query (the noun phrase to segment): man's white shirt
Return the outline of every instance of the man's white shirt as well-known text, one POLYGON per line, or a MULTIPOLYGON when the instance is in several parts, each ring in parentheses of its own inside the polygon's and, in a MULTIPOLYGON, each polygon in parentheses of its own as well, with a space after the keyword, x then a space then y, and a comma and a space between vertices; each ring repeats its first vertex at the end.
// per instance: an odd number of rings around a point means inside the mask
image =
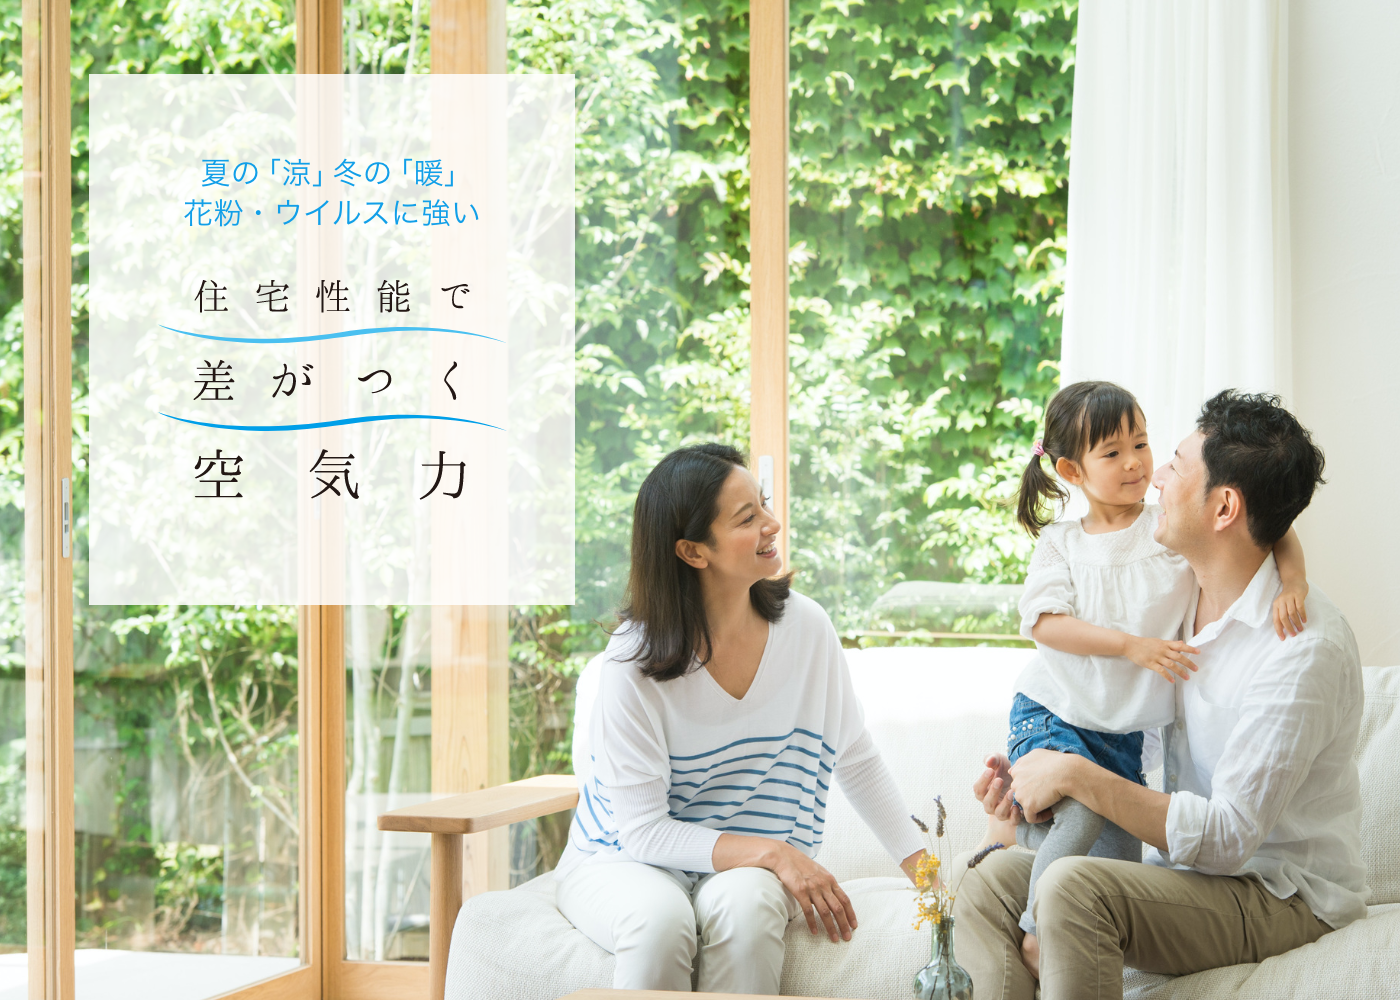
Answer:
POLYGON ((1177 719, 1164 730, 1164 790, 1171 795, 1166 824, 1167 852, 1150 860, 1218 875, 1253 874, 1278 898, 1299 895, 1320 919, 1336 929, 1366 915, 1367 888, 1360 853, 1361 792, 1354 755, 1363 711, 1362 673, 1355 638, 1340 611, 1315 587, 1308 592, 1306 628, 1298 635, 1280 642, 1272 627, 1271 608, 1282 587, 1272 553, 1263 562, 1243 594, 1220 619, 1193 635, 1199 589, 1187 612, 1182 632, 1201 653, 1194 659, 1201 669, 1177 688, 1177 719))

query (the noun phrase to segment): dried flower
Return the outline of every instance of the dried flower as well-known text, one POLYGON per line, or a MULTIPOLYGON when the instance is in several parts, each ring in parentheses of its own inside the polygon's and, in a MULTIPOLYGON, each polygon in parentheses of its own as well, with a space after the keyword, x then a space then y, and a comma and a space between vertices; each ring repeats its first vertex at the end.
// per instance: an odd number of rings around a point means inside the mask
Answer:
MULTIPOLYGON (((945 917, 950 917, 954 897, 940 877, 941 865, 939 850, 939 842, 945 834, 946 812, 939 797, 935 800, 937 808, 936 834, 932 833, 927 825, 916 816, 910 817, 923 834, 926 847, 923 855, 915 865, 913 876, 916 889, 917 918, 913 926, 919 928, 926 922, 941 924, 945 917)), ((947 847, 951 853, 951 843, 947 847)))
POLYGON ((968 863, 968 868, 971 869, 976 867, 991 854, 995 851, 1005 849, 1005 845, 1001 842, 997 842, 978 851, 968 863))

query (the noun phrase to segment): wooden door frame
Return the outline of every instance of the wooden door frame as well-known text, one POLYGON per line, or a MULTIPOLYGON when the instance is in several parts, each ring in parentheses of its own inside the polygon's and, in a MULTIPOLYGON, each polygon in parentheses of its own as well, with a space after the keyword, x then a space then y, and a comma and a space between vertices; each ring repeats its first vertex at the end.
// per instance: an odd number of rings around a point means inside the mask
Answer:
POLYGON ((27 827, 27 942, 30 1000, 72 1000, 74 995, 75 897, 74 877, 73 606, 71 484, 71 66, 69 9, 66 0, 22 0, 24 343, 25 599, 27 827))
POLYGON ((777 537, 784 571, 790 569, 789 436, 788 393, 789 285, 789 16, 787 0, 752 0, 750 12, 751 302, 751 403, 750 466, 765 488, 771 488, 772 508, 785 530, 777 537))

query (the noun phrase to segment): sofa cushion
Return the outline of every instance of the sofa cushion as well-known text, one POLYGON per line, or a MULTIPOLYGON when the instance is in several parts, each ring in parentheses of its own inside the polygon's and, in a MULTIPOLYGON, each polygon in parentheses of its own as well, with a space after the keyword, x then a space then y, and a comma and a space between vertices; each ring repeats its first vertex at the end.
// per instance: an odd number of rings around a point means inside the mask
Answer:
POLYGON ((781 986, 782 995, 838 998, 853 997, 877 1000, 904 1000, 912 995, 913 977, 929 958, 931 932, 912 927, 915 908, 913 893, 906 878, 861 878, 843 883, 857 915, 859 925, 849 942, 832 942, 825 934, 813 935, 802 917, 790 922, 785 935, 786 951, 781 986))
MULTIPOLYGON (((985 817, 970 791, 987 753, 1005 750, 1008 717, 1016 678, 1034 651, 1022 648, 891 648, 847 651, 853 684, 863 706, 868 727, 912 812, 931 822, 936 812, 935 797, 941 794, 948 813, 947 827, 955 854, 979 844, 985 829, 985 817)), ((842 881, 901 873, 848 803, 837 784, 829 797, 823 845, 818 860, 842 881)))
POLYGON ((1400 854, 1395 847, 1400 826, 1400 780, 1396 779, 1396 761, 1400 754, 1400 666, 1363 668, 1366 705, 1358 742, 1357 755, 1363 802, 1362 831, 1362 858, 1367 870, 1367 880, 1373 892, 1372 904, 1400 903, 1400 854))
POLYGON ((445 989, 446 1000, 553 1000, 579 989, 612 987, 614 957, 587 938, 560 913, 555 904, 557 882, 550 872, 511 890, 483 893, 466 901, 453 929, 445 989))
POLYGON ((1226 996, 1234 1000, 1274 1000, 1279 997, 1324 997, 1351 1000, 1380 1000, 1395 997, 1395 951, 1400 938, 1400 905, 1371 906, 1369 916, 1307 945, 1259 963, 1230 966, 1177 978, 1145 974, 1130 969, 1124 974, 1125 1000, 1215 1000, 1226 996))

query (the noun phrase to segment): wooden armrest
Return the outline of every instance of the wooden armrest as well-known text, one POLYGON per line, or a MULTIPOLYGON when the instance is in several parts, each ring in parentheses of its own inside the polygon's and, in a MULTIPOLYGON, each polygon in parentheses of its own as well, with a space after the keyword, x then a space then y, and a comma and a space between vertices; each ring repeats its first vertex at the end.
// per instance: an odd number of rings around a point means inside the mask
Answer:
POLYGON ((391 811, 378 817, 378 829, 382 831, 424 832, 438 834, 471 834, 573 808, 578 802, 577 777, 570 774, 548 774, 435 800, 391 811))

